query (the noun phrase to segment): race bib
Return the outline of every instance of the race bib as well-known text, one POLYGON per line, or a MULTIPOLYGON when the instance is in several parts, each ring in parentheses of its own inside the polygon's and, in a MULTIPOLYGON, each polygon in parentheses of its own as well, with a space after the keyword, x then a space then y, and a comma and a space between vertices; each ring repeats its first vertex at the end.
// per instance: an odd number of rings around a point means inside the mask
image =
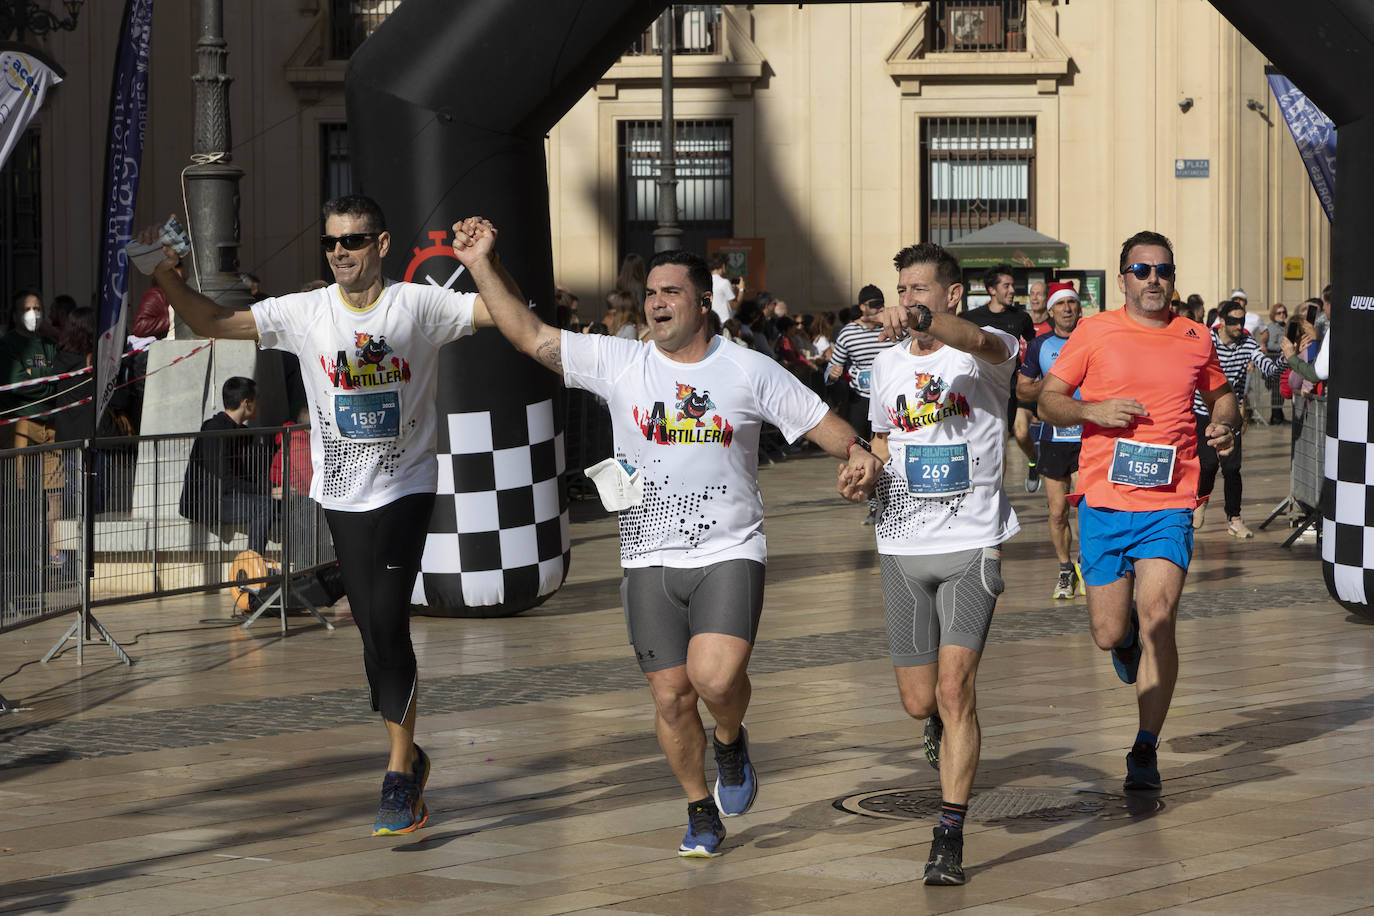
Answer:
POLYGON ((911 494, 922 497, 943 497, 963 494, 971 490, 967 443, 935 445, 923 444, 908 444, 905 448, 905 468, 908 490, 911 494))
POLYGON ((865 368, 858 371, 855 376, 855 382, 860 393, 866 396, 870 393, 871 368, 865 368))
POLYGON ((1060 427, 1056 426, 1052 428, 1052 441, 1057 442, 1080 442, 1082 435, 1082 424, 1069 427, 1060 427))
POLYGON ((336 426, 342 438, 353 441, 370 442, 394 440, 399 436, 401 408, 399 391, 361 393, 335 393, 333 414, 336 426))
POLYGON ((1115 445, 1108 480, 1121 485, 1145 488, 1167 486, 1172 482, 1176 451, 1175 446, 1139 442, 1127 439, 1117 439, 1115 445))

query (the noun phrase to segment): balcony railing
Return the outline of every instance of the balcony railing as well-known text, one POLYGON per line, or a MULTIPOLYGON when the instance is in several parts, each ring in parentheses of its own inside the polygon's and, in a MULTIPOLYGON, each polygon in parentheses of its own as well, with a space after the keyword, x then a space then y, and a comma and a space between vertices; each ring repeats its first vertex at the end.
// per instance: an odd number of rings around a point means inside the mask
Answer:
POLYGON ((401 0, 330 0, 330 35, 329 50, 331 59, 347 59, 382 23, 400 4, 401 0))
POLYGON ((928 20, 931 31, 929 45, 935 52, 1020 52, 1026 50, 1026 0, 932 0, 928 20))
MULTIPOLYGON (((720 4, 676 4, 672 6, 674 33, 674 55, 712 55, 722 53, 721 30, 722 16, 720 4)), ((627 56, 660 55, 660 19, 655 20, 627 52, 627 56)))

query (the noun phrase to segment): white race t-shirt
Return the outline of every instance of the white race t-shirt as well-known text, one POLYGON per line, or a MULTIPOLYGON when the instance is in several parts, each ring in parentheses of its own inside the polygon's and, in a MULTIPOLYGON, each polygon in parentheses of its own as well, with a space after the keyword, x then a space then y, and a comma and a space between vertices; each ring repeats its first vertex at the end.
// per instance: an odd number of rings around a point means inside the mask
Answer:
POLYGON ((619 513, 622 565, 628 568, 654 566, 694 568, 734 559, 766 561, 762 498, 758 486, 758 442, 763 422, 774 424, 790 442, 816 427, 828 412, 823 401, 777 363, 756 351, 730 346, 716 337, 707 356, 696 363, 675 363, 654 344, 566 332, 562 333, 562 361, 566 384, 591 391, 609 402, 616 456, 641 472, 642 504, 619 513))
POLYGON ((314 472, 310 496, 327 509, 363 511, 381 507, 410 494, 435 492, 437 484, 436 445, 436 360, 440 346, 472 332, 475 293, 457 293, 443 287, 388 281, 378 300, 366 309, 355 310, 345 302, 336 283, 324 289, 261 300, 252 306, 262 348, 282 349, 297 354, 312 421, 311 453, 314 472))
POLYGON ((998 545, 1019 531, 1019 524, 1002 487, 1008 392, 1019 349, 1019 340, 996 328, 984 327, 1006 344, 1008 358, 995 366, 947 345, 924 357, 911 354, 909 339, 882 352, 873 360, 870 413, 874 434, 887 432, 890 456, 877 487, 880 510, 875 528, 880 555, 932 555, 998 545))
POLYGON ((734 301, 735 295, 732 286, 728 279, 720 275, 712 274, 712 309, 721 320, 722 324, 730 319, 734 313, 729 304, 734 301))

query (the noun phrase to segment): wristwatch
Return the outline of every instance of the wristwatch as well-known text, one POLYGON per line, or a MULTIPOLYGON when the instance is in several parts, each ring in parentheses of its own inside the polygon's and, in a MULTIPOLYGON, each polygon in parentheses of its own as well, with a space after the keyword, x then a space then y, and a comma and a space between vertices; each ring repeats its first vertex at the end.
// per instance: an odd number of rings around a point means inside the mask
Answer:
POLYGON ((920 311, 920 316, 915 329, 918 333, 927 331, 931 324, 933 319, 933 314, 929 308, 920 303, 916 303, 914 307, 920 311))
POLYGON ((1238 440, 1241 435, 1241 427, 1223 423, 1222 425, 1226 427, 1231 433, 1234 440, 1238 440))
POLYGON ((848 457, 856 445, 868 452, 872 455, 872 448, 870 442, 856 435, 852 437, 846 448, 846 457, 848 457))

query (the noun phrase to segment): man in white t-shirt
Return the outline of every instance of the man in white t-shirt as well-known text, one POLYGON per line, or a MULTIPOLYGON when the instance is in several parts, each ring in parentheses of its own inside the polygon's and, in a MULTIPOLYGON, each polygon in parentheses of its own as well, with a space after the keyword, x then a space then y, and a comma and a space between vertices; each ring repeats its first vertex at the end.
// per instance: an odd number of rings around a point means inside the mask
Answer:
MULTIPOLYGON (((883 329, 895 340, 910 331, 908 338, 878 355, 871 366, 871 413, 875 454, 886 462, 875 492, 881 506, 875 527, 884 589, 889 642, 901 701, 910 717, 927 720, 924 741, 927 760, 939 770, 943 802, 924 876, 927 885, 963 885, 963 825, 980 751, 981 737, 976 711, 975 678, 998 595, 1003 591, 999 546, 1020 528, 1002 485, 1008 392, 1017 363, 1019 340, 1000 329, 975 325, 953 314, 963 294, 958 261, 937 244, 925 243, 900 250, 893 260, 898 272, 898 307, 884 310, 883 329)), ((848 499, 865 500, 869 493, 841 468, 839 489, 848 499)))
POLYGON ((722 252, 718 252, 710 257, 710 264, 712 280, 711 301, 711 308, 723 324, 733 316, 735 295, 732 284, 725 274, 725 270, 728 262, 726 255, 722 252))
MULTIPOLYGON (((322 245, 336 283, 325 288, 263 300, 242 311, 225 308, 190 288, 176 271, 180 259, 169 247, 155 273, 172 307, 195 333, 205 337, 258 340, 262 347, 291 351, 299 358, 311 420, 312 497, 325 509, 351 610, 361 634, 372 708, 381 713, 391 748, 373 835, 409 834, 428 820, 422 792, 430 769, 429 757, 414 742, 418 674, 409 629, 410 596, 419 567, 437 484, 435 398, 438 348, 489 322, 485 301, 509 297, 522 309, 525 301, 507 275, 489 272, 477 281, 479 294, 383 279, 382 262, 391 242, 383 214, 376 201, 354 194, 324 204, 322 245)), ((140 236, 146 242, 156 238, 155 228, 140 236)))
MULTIPOLYGON (((761 613, 766 552, 758 477, 758 439, 763 423, 774 424, 790 442, 803 435, 845 463, 850 475, 871 488, 881 466, 855 432, 781 365, 754 351, 730 346, 708 331, 710 275, 705 262, 694 253, 661 252, 650 261, 645 309, 651 330, 649 344, 563 332, 544 323, 520 303, 489 300, 493 320, 516 348, 574 385, 605 398, 612 417, 617 476, 623 471, 619 521, 625 610, 630 640, 654 698, 657 739, 688 799, 688 827, 678 854, 701 857, 719 856, 725 833, 720 817, 744 814, 758 791, 743 722, 751 691, 747 668, 761 613), (697 700, 703 701, 715 720, 713 739, 718 775, 713 792, 707 789, 704 763, 705 739, 697 700)), ((495 232, 484 222, 473 220, 455 228, 455 253, 476 277, 488 273, 495 232)))

